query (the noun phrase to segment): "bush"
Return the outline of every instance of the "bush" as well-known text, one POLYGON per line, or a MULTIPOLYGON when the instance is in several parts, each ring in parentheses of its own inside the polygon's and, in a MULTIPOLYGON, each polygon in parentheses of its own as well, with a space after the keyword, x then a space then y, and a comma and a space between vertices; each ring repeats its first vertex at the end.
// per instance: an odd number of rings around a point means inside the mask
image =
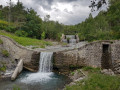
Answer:
POLYGON ((60 41, 61 41, 61 39, 62 33, 58 33, 57 36, 57 40, 60 41))
POLYGON ((8 22, 0 20, 0 29, 3 30, 10 32, 15 32, 16 27, 11 23, 9 24, 8 22))
POLYGON ((0 20, 0 29, 3 30, 7 27, 8 27, 9 23, 5 21, 0 20))
POLYGON ((45 33, 44 31, 41 35, 41 38, 42 40, 45 39, 45 33))
POLYGON ((7 50, 3 50, 2 48, 2 53, 4 57, 8 57, 9 55, 8 51, 7 50))
POLYGON ((80 41, 84 41, 86 39, 85 35, 84 35, 80 33, 78 33, 78 34, 80 41))
POLYGON ((20 36, 24 37, 28 36, 28 33, 22 30, 18 30, 14 33, 18 36, 20 36))

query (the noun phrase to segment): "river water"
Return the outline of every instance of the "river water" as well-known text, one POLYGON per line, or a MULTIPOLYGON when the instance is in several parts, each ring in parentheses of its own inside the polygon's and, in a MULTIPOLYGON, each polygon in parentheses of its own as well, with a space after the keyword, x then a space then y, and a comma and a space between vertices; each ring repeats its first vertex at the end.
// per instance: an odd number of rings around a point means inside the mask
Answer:
POLYGON ((70 81, 70 79, 68 77, 54 73, 53 72, 49 73, 32 73, 28 71, 23 71, 18 78, 19 79, 17 79, 14 81, 13 82, 9 80, 6 80, 0 81, 0 90, 13 90, 13 88, 18 87, 21 89, 19 90, 62 90, 60 89, 64 88, 65 84, 69 83, 70 81))
POLYGON ((53 52, 41 52, 40 55, 39 68, 38 72, 34 73, 27 71, 23 71, 18 78, 18 79, 13 82, 9 80, 6 80, 0 81, 0 90, 19 90, 17 89, 13 89, 16 87, 20 88, 20 90, 62 90, 60 89, 64 88, 65 84, 67 84, 70 80, 70 79, 62 75, 57 74, 52 72, 52 68, 53 66, 52 62, 53 52))

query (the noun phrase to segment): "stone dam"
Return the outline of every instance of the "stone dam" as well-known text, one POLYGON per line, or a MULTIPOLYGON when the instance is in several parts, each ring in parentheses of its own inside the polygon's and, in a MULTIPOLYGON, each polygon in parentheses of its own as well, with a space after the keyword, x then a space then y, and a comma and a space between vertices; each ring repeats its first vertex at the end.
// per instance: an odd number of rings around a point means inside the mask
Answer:
MULTIPOLYGON (((78 67, 86 66, 97 67, 105 69, 111 68, 116 73, 120 74, 120 40, 107 40, 103 41, 99 41, 83 44, 85 45, 79 45, 76 47, 65 49, 59 50, 52 50, 53 51, 53 69, 58 71, 59 72, 66 72, 73 68, 80 68, 78 67)), ((5 36, 0 35, 0 39, 3 41, 3 45, 5 49, 9 52, 12 58, 18 62, 21 60, 23 61, 23 67, 31 71, 38 71, 39 65, 39 63, 40 53, 44 51, 37 51, 28 49, 20 45, 10 38, 9 38, 5 36)), ((52 51, 50 50, 48 50, 48 51, 52 51)))

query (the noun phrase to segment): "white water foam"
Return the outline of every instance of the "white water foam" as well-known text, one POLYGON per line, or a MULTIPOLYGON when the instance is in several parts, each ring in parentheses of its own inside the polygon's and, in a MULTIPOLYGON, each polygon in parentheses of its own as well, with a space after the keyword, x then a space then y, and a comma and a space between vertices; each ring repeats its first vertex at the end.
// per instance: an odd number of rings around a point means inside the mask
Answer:
POLYGON ((34 73, 28 74, 23 78, 20 80, 21 82, 26 83, 33 83, 42 82, 46 82, 50 80, 51 79, 53 78, 51 77, 55 74, 51 72, 52 73, 41 73, 37 72, 39 73, 34 73))
POLYGON ((21 82, 28 83, 43 82, 48 81, 53 78, 51 77, 55 74, 52 72, 51 72, 53 64, 52 66, 52 58, 53 52, 41 52, 40 57, 39 66, 40 64, 39 69, 40 70, 36 73, 32 73, 28 74, 23 78, 20 80, 21 82))

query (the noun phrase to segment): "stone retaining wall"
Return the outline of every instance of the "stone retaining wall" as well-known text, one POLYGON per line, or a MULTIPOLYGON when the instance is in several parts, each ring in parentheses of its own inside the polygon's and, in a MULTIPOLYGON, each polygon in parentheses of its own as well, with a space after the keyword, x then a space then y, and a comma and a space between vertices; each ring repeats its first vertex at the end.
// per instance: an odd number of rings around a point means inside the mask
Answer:
POLYGON ((103 45, 108 45, 109 47, 108 51, 110 56, 109 55, 109 60, 111 61, 107 61, 111 64, 110 65, 112 69, 115 61, 116 60, 118 60, 119 62, 120 58, 120 41, 96 41, 98 42, 94 42, 87 44, 86 45, 79 48, 75 50, 70 51, 68 50, 69 51, 56 52, 54 55, 54 67, 58 68, 58 70, 61 69, 65 70, 66 69, 73 67, 89 66, 93 67, 97 67, 102 68, 102 64, 103 50, 103 45))
MULTIPOLYGON (((116 65, 116 62, 120 62, 120 41, 115 40, 117 41, 99 41, 90 43, 78 48, 71 50, 62 51, 54 52, 54 58, 53 62, 54 68, 55 68, 59 71, 65 71, 71 68, 85 66, 98 67, 103 68, 102 64, 104 64, 103 59, 103 45, 107 45, 109 46, 108 50, 109 54, 109 61, 111 68, 115 69, 114 68, 114 65, 116 65)), ((32 71, 36 71, 38 70, 39 62, 40 52, 38 52, 31 50, 27 49, 24 47, 16 43, 16 42, 9 38, 5 36, 0 36, 0 38, 3 42, 3 45, 5 49, 9 52, 14 60, 18 60, 22 59, 24 64, 24 67, 32 71)), ((117 63, 117 70, 120 66, 119 63, 118 65, 117 63)), ((118 74, 120 71, 120 69, 115 71, 117 72, 118 74)))
POLYGON ((39 62, 38 64, 39 60, 40 53, 32 50, 27 49, 24 47, 20 45, 13 40, 5 36, 0 35, 0 39, 3 41, 3 45, 5 49, 9 52, 13 59, 13 60, 17 60, 15 61, 22 59, 24 63, 24 66, 28 68, 26 69, 29 69, 33 71, 38 70, 39 62))

